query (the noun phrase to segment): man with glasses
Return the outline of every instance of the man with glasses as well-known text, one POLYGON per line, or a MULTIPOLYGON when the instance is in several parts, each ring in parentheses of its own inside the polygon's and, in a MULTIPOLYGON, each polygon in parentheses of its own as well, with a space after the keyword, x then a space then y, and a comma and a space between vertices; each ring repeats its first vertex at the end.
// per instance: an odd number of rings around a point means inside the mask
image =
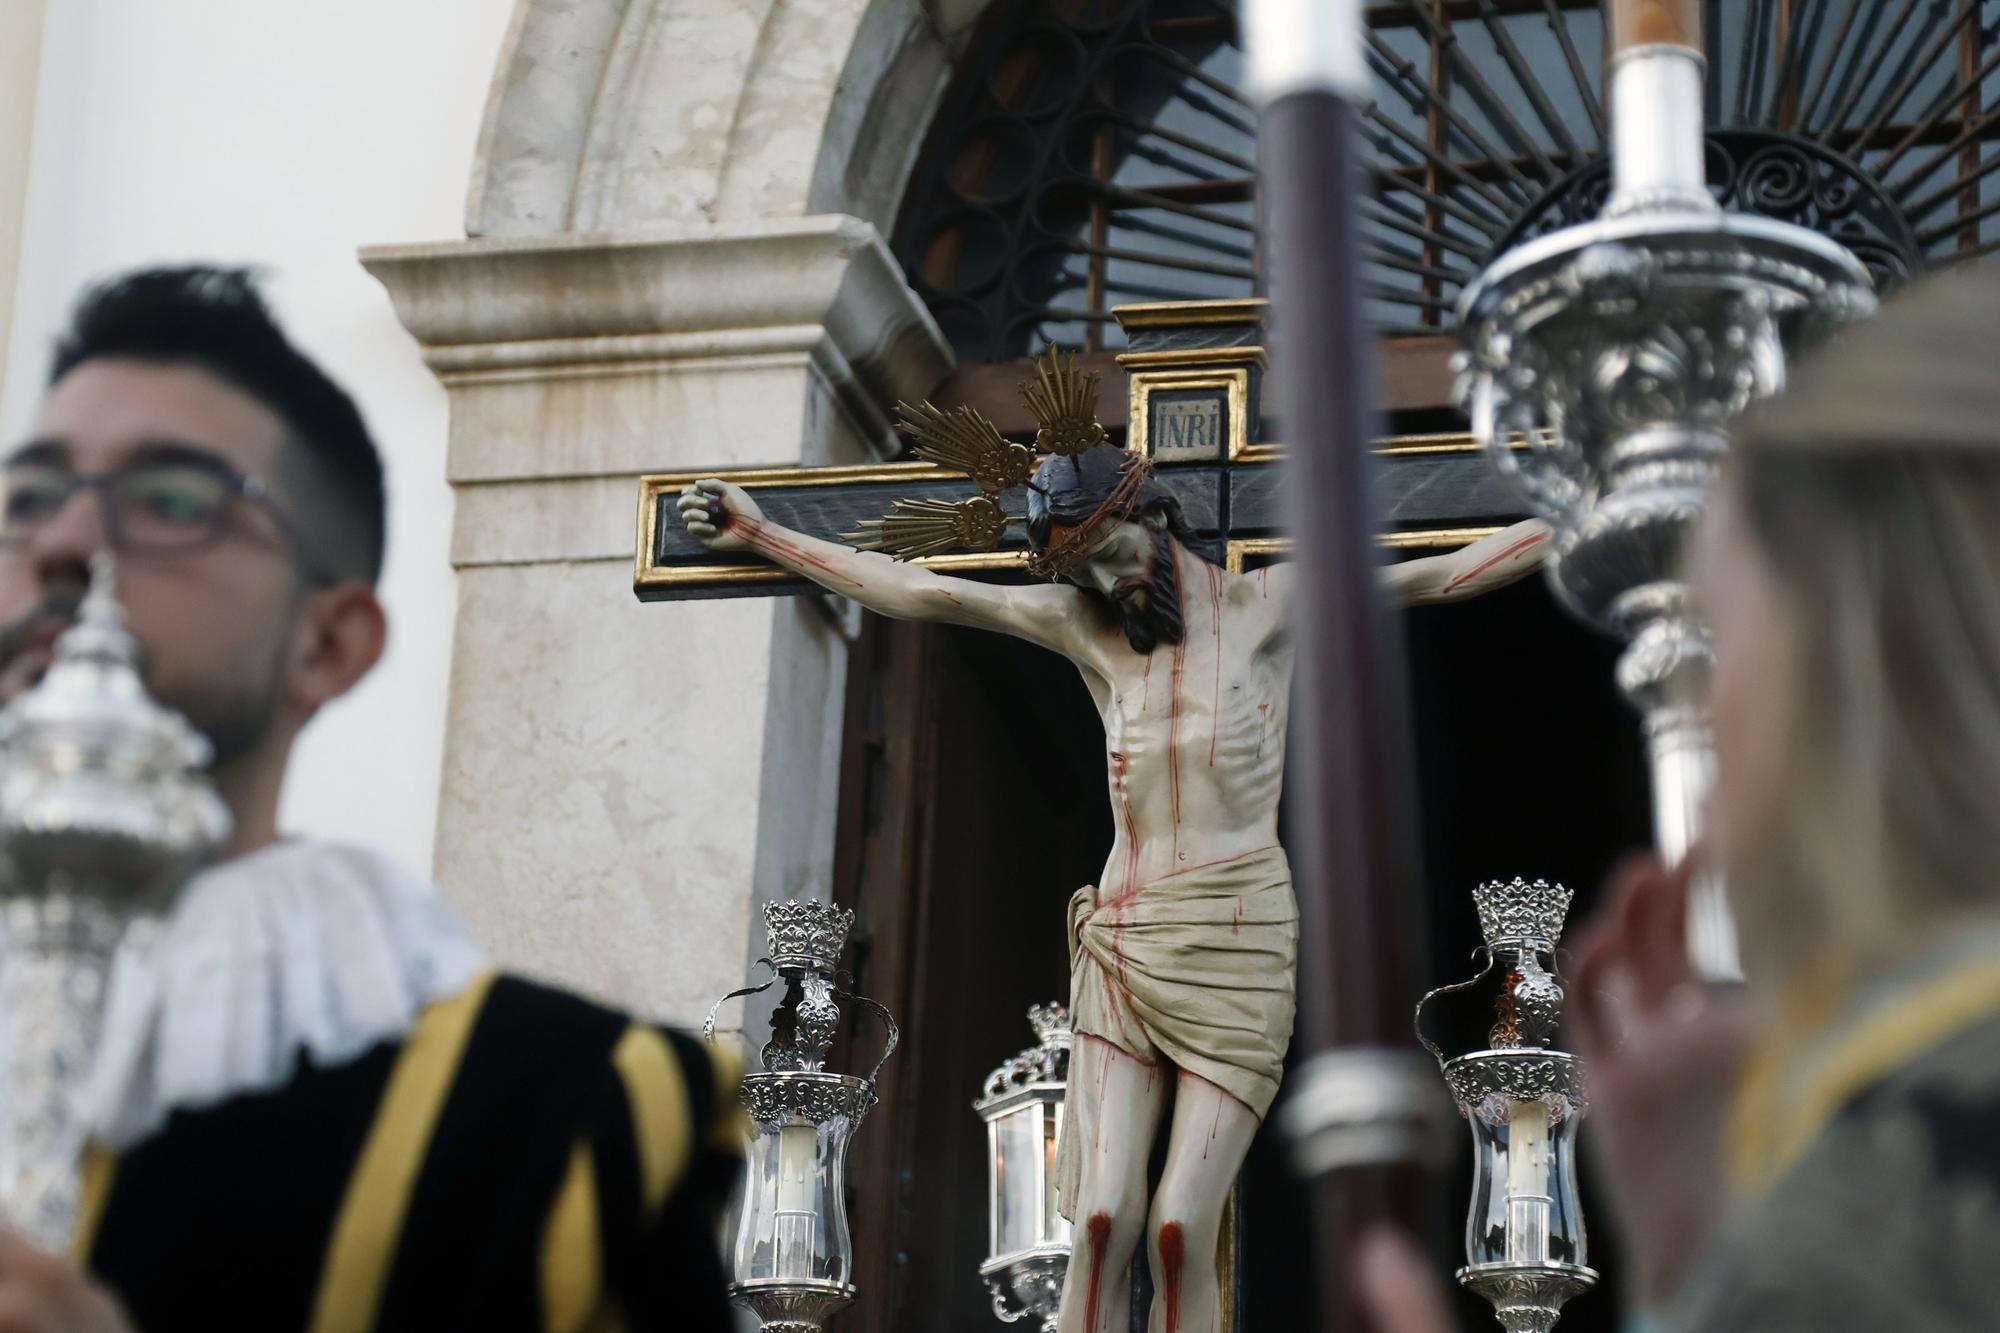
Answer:
POLYGON ((728 1328, 712 1213, 733 1169, 733 1072, 692 1039, 486 969, 462 925, 430 885, 362 849, 281 841, 276 809, 294 741, 319 708, 351 690, 382 656, 387 622, 376 592, 386 531, 382 464, 353 401, 285 339, 242 271, 184 268, 133 273, 87 293, 57 349, 49 388, 30 435, 0 465, 0 698, 11 699, 38 678, 85 591, 93 556, 115 554, 118 590, 156 698, 182 712, 214 745, 213 779, 235 822, 224 856, 190 883, 157 937, 120 955, 94 1077, 84 1195, 72 1262, 0 1233, 0 1329, 728 1328))

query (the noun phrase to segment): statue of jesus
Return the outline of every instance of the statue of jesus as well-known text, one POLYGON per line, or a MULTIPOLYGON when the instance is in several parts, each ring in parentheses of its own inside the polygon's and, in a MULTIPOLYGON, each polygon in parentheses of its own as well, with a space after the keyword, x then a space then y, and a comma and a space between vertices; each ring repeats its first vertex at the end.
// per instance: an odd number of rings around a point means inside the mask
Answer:
MULTIPOLYGON (((1063 1214, 1078 1226, 1059 1316, 1061 1333, 1112 1333, 1129 1328, 1130 1263, 1143 1236, 1155 1279, 1152 1333, 1207 1333, 1220 1320, 1216 1257, 1225 1204, 1258 1124, 1273 1102, 1293 1025, 1297 923, 1290 873, 1277 833, 1293 657, 1287 631, 1293 575, 1288 565, 1232 575, 1195 552, 1177 500, 1138 456, 1107 443, 1043 461, 1029 484, 1027 528, 1034 565, 1059 581, 1007 587, 933 573, 879 554, 809 537, 769 522, 745 490, 716 479, 690 484, 678 504, 687 531, 713 551, 750 551, 886 616, 971 626, 1017 636, 1066 657, 1081 673, 1103 722, 1115 837, 1100 882, 1075 893, 1068 918, 1074 1048, 1057 1174, 1063 1214), (1164 1116, 1168 1119, 1164 1175, 1148 1200, 1147 1164, 1164 1116)), ((1386 590, 1405 605, 1463 599, 1517 579, 1541 563, 1548 531, 1531 520, 1452 552, 1383 567, 1386 590)))

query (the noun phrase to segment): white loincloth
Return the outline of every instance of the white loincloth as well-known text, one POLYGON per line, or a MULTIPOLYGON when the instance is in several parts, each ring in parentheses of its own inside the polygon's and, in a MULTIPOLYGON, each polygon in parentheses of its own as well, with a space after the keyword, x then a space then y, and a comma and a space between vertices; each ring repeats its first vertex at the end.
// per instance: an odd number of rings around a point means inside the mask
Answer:
MULTIPOLYGON (((1068 936, 1072 953, 1070 1016, 1074 1034, 1099 1038, 1147 1064, 1163 1061, 1214 1084, 1263 1118, 1276 1095, 1294 1020, 1297 919, 1289 866, 1281 847, 1274 846, 1230 860, 1177 872, 1116 899, 1104 899, 1094 885, 1080 889, 1070 902, 1068 936)), ((1096 1141, 1095 1099, 1080 1096, 1074 1072, 1055 1169, 1060 1209, 1072 1221, 1085 1144, 1096 1141)))

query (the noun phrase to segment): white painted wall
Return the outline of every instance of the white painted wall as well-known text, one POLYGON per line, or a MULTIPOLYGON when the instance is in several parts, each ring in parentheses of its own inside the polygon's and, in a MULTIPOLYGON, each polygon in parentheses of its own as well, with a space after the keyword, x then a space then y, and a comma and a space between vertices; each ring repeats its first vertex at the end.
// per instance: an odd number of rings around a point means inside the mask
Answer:
POLYGON ((357 397, 387 458, 392 518, 385 595, 393 622, 386 662, 353 698, 328 711, 305 736, 282 812, 288 831, 363 841, 421 869, 431 865, 455 592, 448 552, 452 495, 444 479, 447 403, 377 284, 354 259, 361 244, 459 236, 479 121, 513 0, 60 0, 48 5, 0 438, 14 439, 26 428, 40 390, 49 343, 77 291, 92 278, 145 262, 204 259, 257 263, 269 269, 268 291, 291 334, 357 397))
MULTIPOLYGON (((43 0, 0 0, 0 352, 11 317, 26 191, 40 58, 43 0)), ((7 376, 4 356, 0 356, 0 395, 4 394, 7 376)))

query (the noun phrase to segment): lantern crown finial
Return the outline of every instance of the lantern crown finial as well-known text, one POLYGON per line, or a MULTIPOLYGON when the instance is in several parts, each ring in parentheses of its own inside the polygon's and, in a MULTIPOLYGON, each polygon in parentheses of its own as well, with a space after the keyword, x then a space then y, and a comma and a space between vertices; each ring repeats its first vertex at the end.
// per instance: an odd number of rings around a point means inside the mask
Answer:
POLYGON ((990 1073, 975 1106, 982 1114, 991 1115, 1004 1106, 1011 1105, 1019 1094, 1038 1088, 1058 1087, 1066 1084, 1073 1037, 1067 1008, 1059 1003, 1033 1006, 1028 1012, 1028 1020, 1037 1038, 1037 1046, 1024 1050, 990 1073))
POLYGON ((1565 886, 1539 879, 1529 883, 1518 877, 1510 881, 1489 881, 1474 889, 1473 895, 1487 946, 1497 952, 1505 942, 1532 941, 1552 952, 1563 929, 1573 894, 1565 886))
POLYGON ((1057 1003, 1032 1006, 1028 1012, 1028 1020, 1041 1046, 1069 1045, 1073 1039, 1069 1017, 1065 1006, 1057 1003))
POLYGON ((766 905, 764 911, 767 925, 768 957, 773 967, 780 970, 799 969, 830 974, 835 970, 855 918, 853 911, 816 900, 790 900, 766 905))

